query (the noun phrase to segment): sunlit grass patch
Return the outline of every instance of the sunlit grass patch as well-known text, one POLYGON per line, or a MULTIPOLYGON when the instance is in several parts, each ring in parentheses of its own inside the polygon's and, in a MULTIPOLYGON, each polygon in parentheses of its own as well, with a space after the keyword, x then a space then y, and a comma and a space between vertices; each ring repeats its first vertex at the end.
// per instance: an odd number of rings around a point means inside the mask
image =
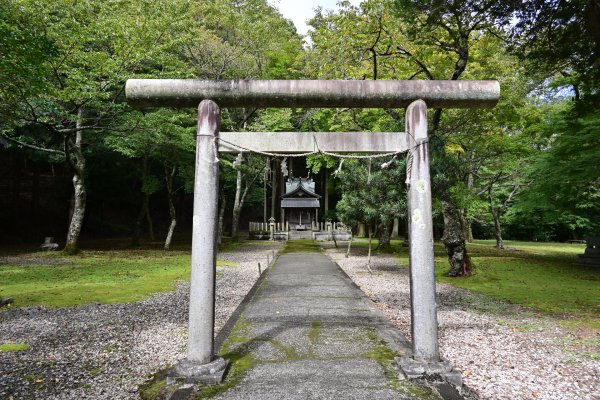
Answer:
MULTIPOLYGON (((576 265, 577 255, 584 253, 585 245, 581 244, 505 241, 506 250, 495 249, 495 240, 477 240, 467 246, 474 265, 473 276, 466 278, 448 278, 449 264, 443 244, 438 241, 434 243, 436 278, 440 281, 487 295, 499 300, 527 307, 548 314, 559 316, 564 326, 573 327, 581 326, 600 329, 600 268, 576 265)), ((403 240, 391 240, 392 250, 402 265, 408 265, 408 247, 404 245, 403 240)), ((352 247, 361 254, 366 254, 368 239, 356 238, 352 247)), ((377 247, 377 240, 373 240, 373 248, 377 247)))
POLYGON ((3 343, 5 344, 0 344, 0 353, 5 352, 12 352, 28 350, 31 346, 27 344, 17 343, 3 343))
POLYGON ((466 278, 450 278, 446 276, 449 269, 447 260, 443 256, 436 259, 436 275, 438 280, 463 288, 486 294, 501 300, 532 308, 542 312, 555 315, 568 320, 576 320, 585 326, 600 327, 597 320, 600 315, 600 269, 591 267, 576 265, 576 255, 582 253, 585 246, 570 244, 517 242, 509 241, 505 243, 509 250, 499 250, 494 247, 495 241, 478 241, 468 246, 474 266, 473 276, 466 278))
MULTIPOLYGON (((22 254, 18 257, 33 259, 54 258, 62 262, 54 265, 18 264, 0 264, 0 297, 13 297, 15 307, 31 306, 62 307, 86 304, 91 302, 106 303, 121 303, 142 300, 154 293, 174 290, 177 281, 186 281, 190 279, 191 257, 189 251, 137 250, 111 250, 107 251, 84 251, 75 256, 66 257, 57 253, 38 253, 22 254)), ((217 266, 236 267, 237 263, 219 260, 217 266)))

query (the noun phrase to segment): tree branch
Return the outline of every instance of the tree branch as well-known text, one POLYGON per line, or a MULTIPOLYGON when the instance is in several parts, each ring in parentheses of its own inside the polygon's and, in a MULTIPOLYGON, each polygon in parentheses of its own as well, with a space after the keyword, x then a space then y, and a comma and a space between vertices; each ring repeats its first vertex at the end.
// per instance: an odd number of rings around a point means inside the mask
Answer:
POLYGON ((49 153, 53 154, 57 154, 62 156, 66 156, 64 152, 59 150, 45 148, 37 146, 22 142, 7 135, 7 134, 3 132, 2 131, 1 136, 12 143, 13 143, 19 146, 25 147, 30 149, 49 153))

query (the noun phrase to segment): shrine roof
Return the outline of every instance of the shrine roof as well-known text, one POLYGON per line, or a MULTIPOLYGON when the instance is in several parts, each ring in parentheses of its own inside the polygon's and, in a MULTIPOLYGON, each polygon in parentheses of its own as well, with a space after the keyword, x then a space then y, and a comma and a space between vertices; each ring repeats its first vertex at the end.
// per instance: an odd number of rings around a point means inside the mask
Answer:
POLYGON ((304 185, 302 180, 300 180, 297 187, 289 192, 281 196, 282 199, 301 198, 313 198, 318 199, 322 197, 315 193, 308 188, 304 185))

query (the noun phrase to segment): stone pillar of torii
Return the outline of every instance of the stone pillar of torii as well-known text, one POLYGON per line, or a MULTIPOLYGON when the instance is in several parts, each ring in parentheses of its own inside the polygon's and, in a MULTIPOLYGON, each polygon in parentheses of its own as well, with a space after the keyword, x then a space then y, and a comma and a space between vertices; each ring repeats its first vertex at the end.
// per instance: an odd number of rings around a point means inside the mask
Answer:
POLYGON ((408 153, 407 172, 409 229, 409 247, 412 347, 412 356, 398 359, 398 364, 409 378, 436 373, 456 383, 460 383, 460 376, 439 354, 436 294, 435 287, 431 181, 430 176, 427 125, 427 108, 470 108, 495 106, 500 96, 500 87, 498 81, 366 81, 306 80, 244 80, 216 81, 161 79, 129 79, 126 85, 126 94, 129 104, 136 107, 198 107, 195 172, 191 279, 187 357, 174 366, 176 373, 193 381, 213 384, 220 383, 228 362, 214 353, 215 286, 216 272, 218 193, 218 152, 238 152, 243 151, 285 153, 408 153), (220 132, 220 107, 295 107, 406 108, 406 132, 220 132))

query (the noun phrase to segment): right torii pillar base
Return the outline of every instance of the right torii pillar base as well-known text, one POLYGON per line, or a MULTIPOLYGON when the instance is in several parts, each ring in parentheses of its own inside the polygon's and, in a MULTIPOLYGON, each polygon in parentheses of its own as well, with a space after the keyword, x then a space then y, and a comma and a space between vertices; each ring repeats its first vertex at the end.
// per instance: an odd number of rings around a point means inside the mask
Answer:
POLYGON ((420 379, 435 378, 438 376, 449 383, 459 388, 462 387, 462 375, 460 371, 453 369, 452 365, 446 360, 440 360, 436 362, 431 362, 417 361, 410 357, 398 357, 395 361, 400 368, 407 379, 420 379))
POLYGON ((408 137, 409 159, 407 165, 409 240, 410 289, 411 305, 412 356, 395 359, 407 378, 424 378, 430 376, 440 376, 456 386, 462 386, 461 373, 452 369, 451 365, 439 356, 434 254, 431 183, 430 176, 427 125, 427 107, 424 101, 418 100, 409 105, 406 111, 406 130, 408 137))

